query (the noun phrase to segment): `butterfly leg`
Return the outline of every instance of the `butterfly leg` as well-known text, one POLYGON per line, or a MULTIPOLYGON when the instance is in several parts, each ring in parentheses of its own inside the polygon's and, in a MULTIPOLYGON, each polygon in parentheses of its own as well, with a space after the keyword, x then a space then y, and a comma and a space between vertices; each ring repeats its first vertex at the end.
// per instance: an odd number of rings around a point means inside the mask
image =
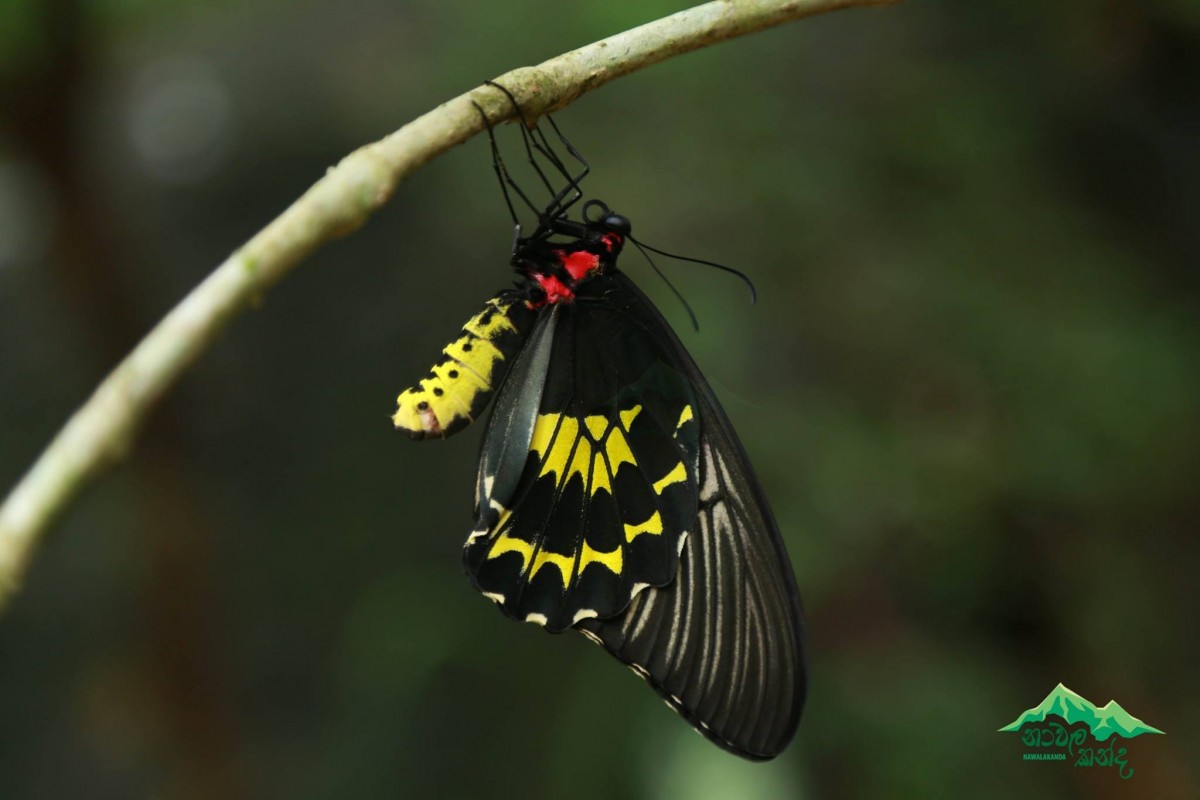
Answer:
POLYGON ((485 112, 479 104, 472 101, 472 103, 483 119, 488 135, 491 149, 493 168, 498 179, 507 206, 519 239, 521 226, 511 199, 509 192, 510 187, 532 211, 540 216, 540 212, 509 174, 505 166, 497 144, 492 126, 485 112))
POLYGON ((579 187, 582 181, 590 173, 590 165, 569 142, 549 115, 545 115, 560 140, 566 147, 571 156, 583 165, 582 171, 575 175, 571 174, 562 160, 555 151, 545 134, 536 123, 530 124, 517 100, 507 88, 493 81, 484 81, 485 85, 498 89, 509 99, 522 123, 522 135, 530 163, 538 173, 549 191, 554 192, 536 161, 533 150, 542 155, 559 173, 568 182, 552 198, 538 219, 541 224, 565 215, 566 211, 581 199, 583 194, 579 187))
MULTIPOLYGON (((526 152, 527 161, 538 175, 547 192, 553 197, 556 193, 549 180, 535 156, 535 151, 541 154, 560 174, 565 179, 570 180, 570 175, 555 152, 551 150, 546 150, 531 131, 538 131, 536 123, 531 125, 513 95, 504 87, 491 81, 484 81, 484 85, 499 89, 508 98, 520 121, 521 127, 522 142, 526 152)), ((542 211, 543 216, 548 212, 542 211)))

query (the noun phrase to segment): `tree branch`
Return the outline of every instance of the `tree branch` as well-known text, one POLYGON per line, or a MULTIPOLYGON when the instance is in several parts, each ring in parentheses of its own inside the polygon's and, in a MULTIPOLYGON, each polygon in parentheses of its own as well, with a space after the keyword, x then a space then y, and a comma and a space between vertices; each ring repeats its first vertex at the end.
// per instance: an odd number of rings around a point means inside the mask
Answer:
MULTIPOLYGON (((481 86, 439 106, 381 140, 355 150, 228 259, 176 306, 103 381, 94 394, 72 417, 0 507, 0 610, 19 584, 41 535, 89 480, 127 454, 141 422, 153 406, 230 321, 320 244, 356 229, 390 197, 399 182, 432 159, 480 132, 484 124, 470 102, 479 102, 494 124, 513 116, 513 109, 497 90, 481 86)), ((535 66, 516 69, 496 79, 514 94, 529 118, 553 111, 613 79, 680 54, 795 19, 849 7, 887 5, 898 0, 717 0, 655 21, 586 46, 535 66)))

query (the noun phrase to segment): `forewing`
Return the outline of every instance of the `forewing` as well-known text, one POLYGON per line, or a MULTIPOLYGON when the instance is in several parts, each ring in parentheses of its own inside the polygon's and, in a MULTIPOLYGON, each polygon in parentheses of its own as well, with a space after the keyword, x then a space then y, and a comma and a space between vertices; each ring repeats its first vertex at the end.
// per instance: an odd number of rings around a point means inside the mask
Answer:
POLYGON ((687 720, 718 745, 751 759, 769 759, 780 753, 794 735, 804 703, 806 686, 803 616, 792 570, 774 518, 737 436, 700 371, 650 302, 622 276, 627 289, 637 301, 626 304, 629 314, 653 330, 656 324, 671 342, 674 361, 696 387, 699 434, 699 511, 681 558, 677 581, 639 594, 624 614, 612 619, 585 620, 579 628, 646 679, 687 720))

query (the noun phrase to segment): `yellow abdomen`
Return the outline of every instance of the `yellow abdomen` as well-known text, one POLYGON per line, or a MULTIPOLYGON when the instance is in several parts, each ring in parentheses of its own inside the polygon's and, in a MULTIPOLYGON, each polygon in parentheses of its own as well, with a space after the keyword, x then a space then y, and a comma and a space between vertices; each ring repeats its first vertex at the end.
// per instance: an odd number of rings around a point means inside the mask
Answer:
POLYGON ((484 309, 464 326, 460 336, 443 349, 443 357, 417 385, 403 391, 397 399, 398 407, 393 417, 394 425, 414 438, 451 435, 466 426, 483 412, 495 388, 506 372, 511 356, 520 348, 529 329, 534 314, 520 298, 504 292, 489 300, 484 309))

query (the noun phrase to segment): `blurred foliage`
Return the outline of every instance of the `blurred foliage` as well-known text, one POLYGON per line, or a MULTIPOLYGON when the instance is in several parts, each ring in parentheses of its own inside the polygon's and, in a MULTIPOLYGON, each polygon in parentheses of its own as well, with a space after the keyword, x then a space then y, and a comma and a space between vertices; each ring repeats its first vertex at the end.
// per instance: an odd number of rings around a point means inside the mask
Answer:
MULTIPOLYGON (((703 332, 683 336, 721 394, 775 504, 811 618, 812 694, 796 744, 771 765, 744 764, 697 738, 616 662, 575 635, 556 637, 502 619, 460 574, 479 430, 445 443, 411 443, 388 429, 393 396, 426 369, 444 341, 504 281, 511 231, 480 139, 415 174, 367 228, 325 248, 234 325, 156 415, 128 463, 89 492, 56 529, 0 628, 0 797, 977 797, 1197 797, 1200 700, 1195 684, 1200 450, 1200 275, 1195 268, 1200 212, 1200 11, 1187 0, 928 2, 816 18, 673 60, 589 94, 557 118, 595 167, 587 188, 627 216, 653 245, 742 266, 758 281, 761 303, 752 309, 724 275, 683 264, 664 264, 700 313, 703 332), (1111 698, 1168 735, 1131 743, 1136 777, 1021 760, 1016 737, 995 732, 1061 681, 1100 704, 1111 698)), ((666 2, 408 4, 360 0, 253 3, 9 0, 0 7, 0 480, 9 487, 93 386, 155 319, 341 156, 480 81, 678 9, 666 2)), ((625 265, 683 331, 681 308, 636 258, 625 265)))

